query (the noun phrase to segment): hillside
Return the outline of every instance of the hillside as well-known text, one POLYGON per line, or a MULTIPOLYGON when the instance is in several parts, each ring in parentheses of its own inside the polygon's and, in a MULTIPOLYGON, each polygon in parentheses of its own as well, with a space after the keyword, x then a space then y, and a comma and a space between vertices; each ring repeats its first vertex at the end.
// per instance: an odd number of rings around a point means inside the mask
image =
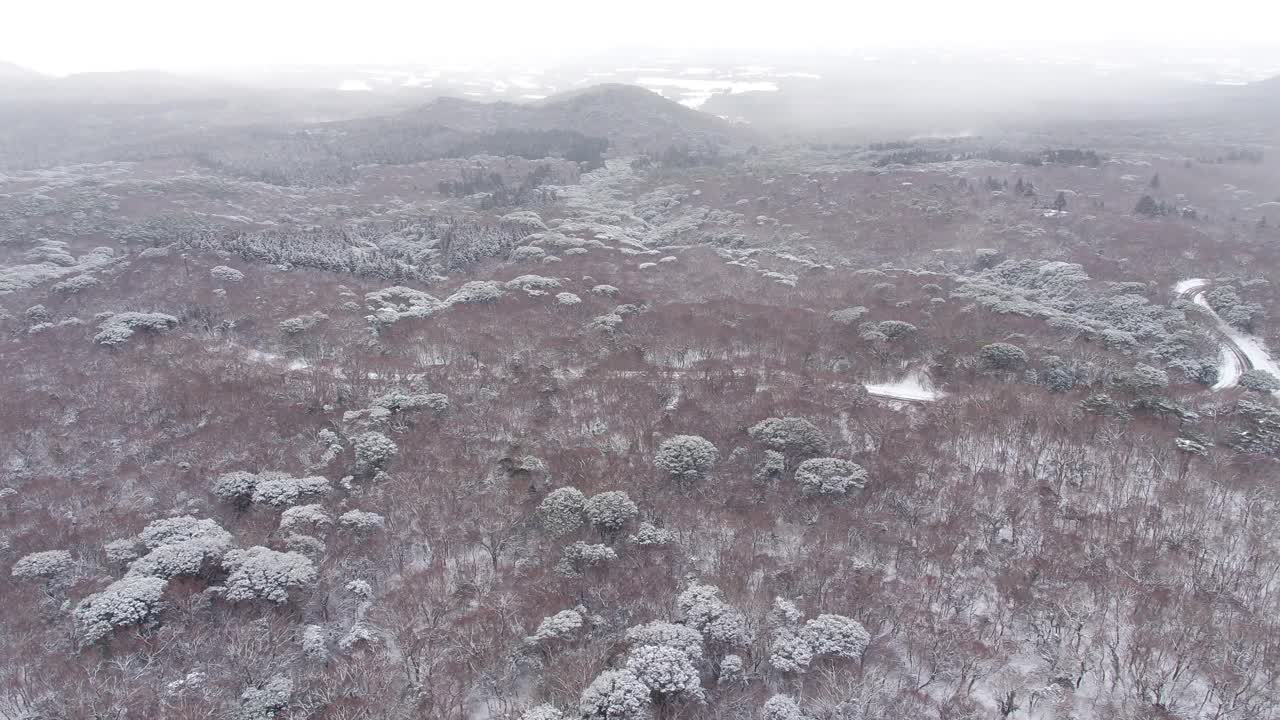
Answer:
POLYGON ((401 118, 416 123, 488 131, 517 128, 550 130, 557 129, 571 130, 590 136, 607 138, 620 152, 660 151, 677 144, 704 147, 740 143, 752 137, 749 133, 714 116, 687 108, 646 89, 630 85, 606 84, 561 94, 530 104, 500 102, 488 103, 455 98, 441 98, 424 107, 405 113, 401 118))

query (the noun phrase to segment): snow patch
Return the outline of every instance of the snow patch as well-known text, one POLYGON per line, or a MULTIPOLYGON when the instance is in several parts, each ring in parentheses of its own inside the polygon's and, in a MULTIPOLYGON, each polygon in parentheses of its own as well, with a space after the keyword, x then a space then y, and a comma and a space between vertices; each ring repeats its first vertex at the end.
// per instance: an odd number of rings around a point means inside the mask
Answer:
POLYGON ((868 393, 873 396, 908 401, 922 401, 927 402, 934 401, 944 396, 942 392, 934 389, 928 377, 919 372, 914 372, 897 381, 888 383, 876 384, 869 383, 864 385, 868 393))

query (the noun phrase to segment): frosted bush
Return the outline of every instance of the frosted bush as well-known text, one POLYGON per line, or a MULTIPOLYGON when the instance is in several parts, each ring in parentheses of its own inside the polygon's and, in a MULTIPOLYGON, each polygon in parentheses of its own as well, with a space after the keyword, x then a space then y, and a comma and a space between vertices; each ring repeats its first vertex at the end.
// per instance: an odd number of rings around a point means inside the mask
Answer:
POLYGON ((70 553, 64 550, 47 550, 28 554, 18 560, 14 565, 11 572, 12 576, 25 579, 43 579, 49 581, 65 581, 69 576, 73 567, 73 559, 70 553))
POLYGON ((267 472, 259 475, 252 498, 252 502, 279 508, 293 505, 306 500, 326 497, 333 489, 326 478, 319 476, 296 478, 280 472, 267 472))
POLYGON ((584 691, 579 701, 579 709, 582 720, 639 720, 648 716, 651 690, 628 669, 606 670, 596 677, 584 691))
POLYGON ((762 720, 804 720, 805 716, 796 701, 787 695, 777 694, 766 701, 762 709, 762 720))
POLYGON ((293 533, 285 536, 284 541, 284 546, 286 550, 300 553, 310 558, 318 559, 323 557, 327 549, 326 544, 315 536, 293 533))
POLYGON ((702 660, 703 654, 703 638, 701 633, 693 628, 683 625, 662 621, 655 621, 629 628, 625 634, 626 640, 634 647, 653 645, 675 648, 694 661, 702 660))
POLYGON ((763 484, 773 484, 784 476, 786 468, 785 456, 781 452, 774 450, 766 450, 760 464, 755 467, 753 479, 757 482, 763 484))
POLYGON ((566 292, 556 294, 556 304, 562 306, 571 306, 581 304, 581 299, 577 294, 566 292))
POLYGON ((663 645, 646 645, 634 649, 628 657, 626 668, 655 695, 665 699, 686 696, 700 700, 703 696, 699 674, 688 655, 680 649, 663 645))
POLYGON ((295 552, 278 552, 262 546, 256 546, 245 550, 234 550, 227 552, 223 560, 223 567, 230 573, 225 582, 224 597, 232 602, 262 599, 279 604, 287 601, 289 589, 309 586, 317 580, 317 573, 313 564, 307 557, 295 552))
POLYGON ((141 624, 150 620, 159 612, 161 599, 168 583, 166 579, 139 575, 133 575, 114 582, 101 592, 89 595, 77 605, 73 612, 73 619, 82 644, 93 644, 104 638, 117 628, 141 624))
POLYGON ((1280 391, 1280 380, 1266 370, 1255 368, 1242 373, 1238 382, 1241 387, 1255 392, 1266 393, 1280 391))
POLYGON ((222 265, 211 268, 210 273, 211 278, 216 281, 226 283, 240 283, 244 278, 243 273, 233 268, 222 265))
POLYGON ((814 656, 814 651, 805 633, 792 628, 784 627, 775 629, 770 645, 770 654, 769 661, 771 666, 781 672, 788 673, 802 673, 807 671, 814 656))
POLYGON ((54 284, 51 289, 55 292, 68 295, 78 293, 101 285, 101 282, 96 278, 90 275, 77 275, 60 282, 54 284))
POLYGON ((381 530, 385 525, 385 518, 381 515, 376 513, 358 510, 351 510, 342 514, 339 518, 339 525, 345 530, 359 534, 370 534, 381 530))
POLYGON ((399 390, 393 390, 372 400, 371 405, 394 412, 406 412, 423 409, 429 409, 437 413, 443 413, 449 409, 450 403, 447 395, 440 393, 409 394, 399 390))
POLYGON ((218 527, 216 531, 209 532, 193 537, 173 537, 136 560, 130 566, 128 575, 142 575, 164 578, 199 575, 221 559, 231 546, 232 538, 230 533, 218 527))
POLYGON ((147 332, 159 333, 177 327, 178 319, 170 315, 158 313, 125 312, 113 314, 99 325, 99 332, 94 338, 95 342, 109 346, 117 346, 126 342, 139 330, 147 332))
POLYGON ((329 659, 326 635, 323 628, 319 625, 312 624, 305 627, 302 635, 301 642, 303 653, 306 657, 314 661, 323 662, 329 659))
POLYGON ((615 297, 621 292, 617 287, 606 284, 599 284, 592 287, 591 292, 593 294, 609 297, 615 297))
POLYGON ((656 466, 677 481, 689 483, 705 480, 719 458, 719 452, 711 442, 699 436, 693 435, 678 435, 665 440, 658 448, 654 461, 656 466))
POLYGON ((241 510, 245 509, 252 503, 258 480, 257 474, 241 471, 235 471, 221 475, 216 479, 212 489, 214 495, 224 502, 228 503, 241 510))
POLYGON ((871 640, 870 635, 860 623, 845 616, 830 614, 823 614, 805 623, 805 632, 815 654, 853 659, 861 657, 871 640))
POLYGON ((638 515, 638 507, 625 492, 617 491, 610 491, 597 494, 588 500, 584 507, 584 512, 591 525, 604 534, 619 532, 627 523, 638 515))
POLYGON ((899 340, 914 336, 918 332, 917 328, 913 324, 902 321, 892 320, 888 320, 874 324, 874 332, 889 340, 899 340))
POLYGON ((1023 366, 1027 361, 1027 354, 1022 349, 1015 345, 1007 343, 995 343, 984 346, 979 353, 979 357, 985 367, 996 370, 1011 370, 1023 366))
POLYGON ((585 326, 589 330, 607 333, 611 333, 620 328, 624 320, 622 316, 617 314, 607 314, 595 317, 585 326))
POLYGON ((519 210, 500 217, 500 222, 513 225, 525 231, 547 231, 547 226, 540 216, 535 212, 527 210, 519 210))
POLYGON ((1131 371, 1118 375, 1115 380, 1116 384, 1132 391, 1141 393, 1154 391, 1167 387, 1169 383, 1168 375, 1164 371, 1145 364, 1138 364, 1131 371))
POLYGON ((234 720, 271 720, 287 707, 293 692, 293 682, 283 675, 275 675, 260 686, 247 689, 242 693, 240 706, 236 711, 234 720))
POLYGON ((567 640, 577 635, 583 627, 584 623, 582 615, 575 610, 565 610, 554 615, 543 619, 533 634, 524 638, 525 643, 529 645, 542 645, 554 641, 562 641, 567 640))
POLYGON ((803 618, 803 614, 793 602, 783 597, 776 597, 772 608, 768 617, 769 622, 772 627, 782 627, 793 626, 803 618))
POLYGON ((446 299, 446 303, 450 305, 463 304, 478 304, 495 302, 505 295, 503 287, 495 281, 472 281, 466 283, 446 299))
POLYGON ((835 495, 844 494, 853 489, 862 489, 865 485, 868 476, 864 468, 852 462, 835 458, 816 458, 803 461, 796 470, 795 479, 805 494, 816 495, 835 495))
POLYGON ((589 544, 582 541, 577 541, 565 547, 562 552, 562 557, 555 570, 560 574, 569 577, 575 577, 581 575, 586 569, 600 566, 617 559, 617 554, 612 548, 602 544, 589 544))
POLYGON ((367 305, 379 319, 385 318, 393 322, 400 319, 415 317, 428 317, 442 307, 442 303, 436 298, 428 293, 404 286, 393 286, 378 291, 367 293, 365 297, 367 305))
POLYGON ((103 547, 107 560, 111 565, 120 566, 126 565, 138 558, 139 554, 137 540, 131 539, 119 539, 107 542, 103 547))
POLYGON ((521 246, 514 249, 511 254, 509 260, 514 263, 521 262, 537 262, 542 260, 547 254, 543 248, 535 246, 521 246))
POLYGON ((574 487, 562 487, 551 492, 543 499, 538 508, 538 516, 544 530, 553 537, 558 537, 572 533, 582 526, 586 500, 585 495, 574 487))
POLYGON ((332 525, 333 519, 320 504, 307 504, 287 508, 282 513, 279 525, 279 531, 284 535, 310 531, 323 530, 332 525))
POLYGON ((148 524, 138 535, 138 539, 148 549, 194 540, 206 540, 231 543, 231 535, 215 521, 207 518, 201 519, 188 515, 178 517, 159 519, 148 524))
POLYGON ((530 295, 540 295, 561 288, 561 282, 553 278, 530 274, 520 276, 505 283, 505 288, 510 291, 521 290, 530 295))
POLYGON ((520 720, 566 720, 565 714, 560 710, 554 706, 549 704, 542 704, 528 709, 520 716, 520 720))
POLYGON ((648 522, 641 522, 635 534, 628 536, 628 543, 642 547, 655 547, 673 544, 676 540, 675 534, 669 530, 659 528, 648 522))
POLYGON ((281 333, 287 335, 297 335, 313 328, 321 322, 329 319, 327 315, 319 311, 287 319, 278 323, 278 327, 281 333))
POLYGON ((769 418, 749 428, 748 432, 749 436, 773 449, 795 457, 813 456, 826 452, 827 440, 823 433, 809 421, 796 417, 769 418))
POLYGON ((677 606, 680 612, 680 618, 689 626, 702 632, 707 641, 729 647, 739 647, 748 645, 751 641, 751 635, 745 617, 740 611, 724 602, 720 590, 713 586, 694 583, 677 597, 677 606))
POLYGON ((859 321, 868 311, 867 307, 859 306, 832 311, 828 316, 831 320, 841 325, 851 326, 859 321))
POLYGON ((374 431, 370 431, 358 435, 352 438, 352 444, 354 449, 357 468, 362 472, 367 473, 375 470, 384 469, 387 464, 398 452, 398 448, 393 441, 381 433, 374 431))
POLYGON ((728 654, 721 660, 719 668, 719 681, 723 683, 732 682, 741 682, 745 681, 745 665, 742 658, 738 655, 734 654, 728 654))

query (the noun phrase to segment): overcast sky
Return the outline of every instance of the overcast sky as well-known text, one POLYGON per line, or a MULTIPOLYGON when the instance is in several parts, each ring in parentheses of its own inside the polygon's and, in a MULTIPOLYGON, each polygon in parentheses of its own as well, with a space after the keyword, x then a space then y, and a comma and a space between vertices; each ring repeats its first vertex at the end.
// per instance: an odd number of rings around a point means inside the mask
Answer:
POLYGON ((856 51, 891 47, 1053 50, 1069 46, 1100 45, 1114 50, 1209 48, 1228 58, 1239 48, 1274 48, 1280 56, 1280 2, 1273 0, 1217 0, 1210 2, 1127 0, 933 0, 862 2, 851 0, 648 0, 632 3, 603 0, 425 0, 394 2, 387 0, 220 0, 200 3, 177 0, 11 0, 0 14, 0 58, 50 73, 147 68, 186 69, 273 64, 337 64, 460 61, 545 61, 622 46, 686 49, 758 48, 772 50, 856 51))

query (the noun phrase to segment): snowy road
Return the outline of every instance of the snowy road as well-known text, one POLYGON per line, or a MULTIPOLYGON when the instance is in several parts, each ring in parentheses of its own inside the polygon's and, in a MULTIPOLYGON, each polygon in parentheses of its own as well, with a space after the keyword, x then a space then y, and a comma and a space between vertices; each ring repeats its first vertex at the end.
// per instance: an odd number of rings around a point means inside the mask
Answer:
POLYGON ((1222 336, 1217 382, 1210 389, 1217 391, 1231 388, 1236 386, 1243 372, 1252 369, 1262 369, 1280 378, 1280 367, 1260 339, 1239 330, 1229 324, 1216 313, 1207 301, 1205 288, 1209 285, 1208 279, 1194 278, 1180 281, 1173 288, 1179 298, 1189 299, 1212 318, 1222 336))

